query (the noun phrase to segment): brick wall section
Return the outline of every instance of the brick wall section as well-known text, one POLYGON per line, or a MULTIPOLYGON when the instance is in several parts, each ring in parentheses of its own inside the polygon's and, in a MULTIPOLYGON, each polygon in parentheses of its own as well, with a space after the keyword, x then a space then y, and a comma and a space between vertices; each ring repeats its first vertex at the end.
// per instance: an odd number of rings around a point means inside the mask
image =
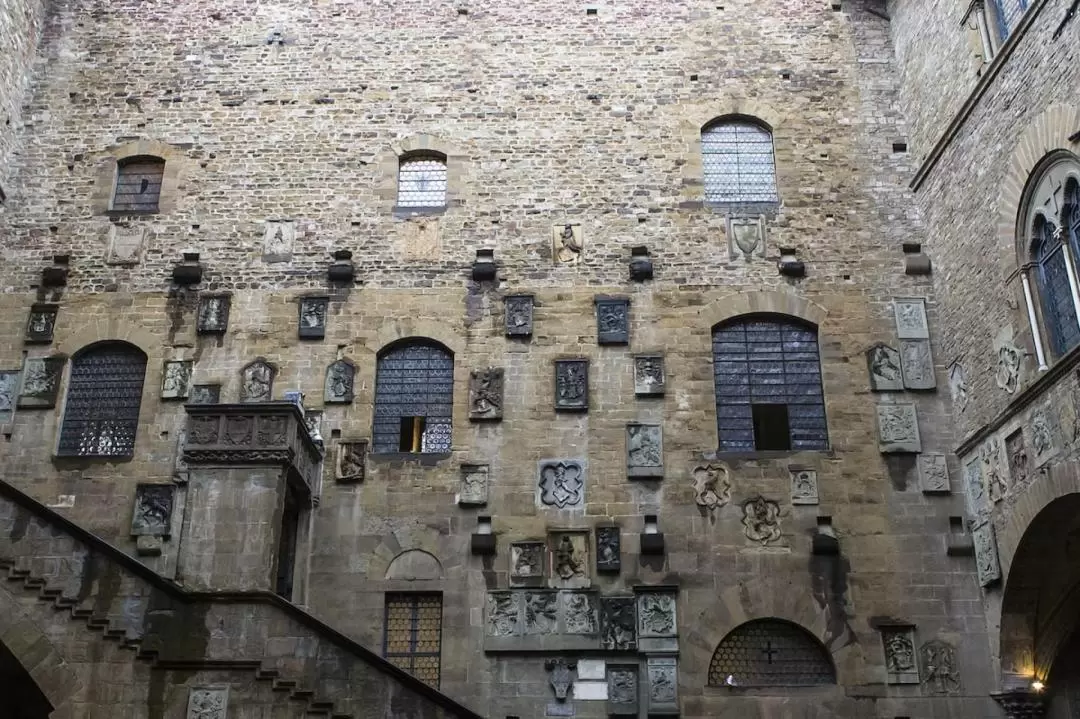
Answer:
POLYGON ((0 187, 4 188, 5 193, 10 194, 9 180, 15 165, 13 155, 15 151, 23 114, 24 95, 30 84, 38 41, 41 35, 46 3, 41 0, 5 0, 0 5, 0 36, 2 40, 0 56, 0 187))

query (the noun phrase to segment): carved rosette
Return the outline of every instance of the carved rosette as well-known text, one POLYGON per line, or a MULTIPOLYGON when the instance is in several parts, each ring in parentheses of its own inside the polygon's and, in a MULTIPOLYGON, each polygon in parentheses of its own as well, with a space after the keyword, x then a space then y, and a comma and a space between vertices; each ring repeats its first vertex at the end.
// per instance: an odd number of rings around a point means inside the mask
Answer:
POLYGON ((579 460, 544 460, 539 463, 539 499, 542 506, 560 509, 580 508, 584 503, 584 464, 579 460))

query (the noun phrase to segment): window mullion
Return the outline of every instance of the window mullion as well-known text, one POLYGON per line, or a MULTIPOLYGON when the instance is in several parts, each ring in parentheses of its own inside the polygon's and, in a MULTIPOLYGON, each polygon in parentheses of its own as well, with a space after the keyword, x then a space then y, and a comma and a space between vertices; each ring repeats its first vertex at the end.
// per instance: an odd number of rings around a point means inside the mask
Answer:
POLYGON ((1043 371, 1048 368, 1042 341, 1042 337, 1036 313, 1030 284, 1029 269, 1026 267, 1022 269, 1020 274, 1029 322, 1032 333, 1033 343, 1035 348, 1039 371, 1043 371))

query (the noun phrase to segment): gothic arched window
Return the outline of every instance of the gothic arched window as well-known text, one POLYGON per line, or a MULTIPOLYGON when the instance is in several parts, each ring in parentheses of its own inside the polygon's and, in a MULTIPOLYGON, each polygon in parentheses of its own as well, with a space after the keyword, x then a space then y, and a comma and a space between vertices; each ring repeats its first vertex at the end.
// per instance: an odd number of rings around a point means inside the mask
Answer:
POLYGON ((751 118, 735 117, 722 119, 705 126, 701 133, 703 176, 706 202, 715 205, 775 205, 778 201, 772 132, 767 126, 751 118))
POLYGON ((397 207, 403 208, 440 209, 446 207, 447 187, 447 170, 446 157, 440 154, 428 153, 424 154, 410 154, 399 159, 398 178, 397 207))
POLYGON ((816 327, 793 318, 776 315, 748 315, 718 324, 712 334, 719 449, 723 451, 819 450, 828 448, 828 439, 816 327))
POLYGON ((118 212, 131 212, 154 213, 158 212, 165 165, 165 160, 151 156, 137 156, 123 159, 118 163, 116 184, 111 209, 118 212))
POLYGON ((146 355, 135 346, 122 342, 101 342, 88 347, 73 356, 58 450, 59 456, 78 457, 129 457, 133 455, 147 360, 146 355))
POLYGON ((375 414, 373 426, 373 452, 378 453, 447 453, 451 445, 454 355, 442 345, 429 340, 408 340, 391 346, 378 355, 375 389, 375 414))
POLYGON ((811 634, 796 624, 780 619, 760 619, 746 622, 728 633, 718 645, 711 660, 708 675, 708 686, 759 687, 789 687, 830 685, 836 683, 835 669, 826 648, 811 634))

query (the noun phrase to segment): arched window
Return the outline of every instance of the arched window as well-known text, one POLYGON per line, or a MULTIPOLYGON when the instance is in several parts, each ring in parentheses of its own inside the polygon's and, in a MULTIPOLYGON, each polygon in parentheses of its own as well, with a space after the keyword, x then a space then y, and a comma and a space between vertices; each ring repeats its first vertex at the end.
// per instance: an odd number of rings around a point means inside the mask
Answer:
POLYGON ((428 153, 426 154, 413 154, 402 157, 399 161, 398 178, 397 206, 403 208, 442 208, 446 207, 447 183, 447 172, 446 157, 440 154, 428 153))
POLYGON ((104 342, 87 347, 73 357, 58 450, 59 456, 80 457, 131 457, 134 450, 147 359, 145 354, 135 346, 121 342, 104 342))
POLYGON ((382 352, 378 358, 375 391, 375 414, 373 426, 373 452, 378 453, 445 453, 450 451, 453 396, 453 355, 447 348, 430 340, 410 340, 393 345, 382 352))
POLYGON ((117 180, 111 210, 121 212, 136 212, 153 213, 158 211, 165 161, 160 158, 149 156, 137 156, 124 159, 118 163, 117 180))
POLYGON ((749 315, 720 324, 713 328, 713 353, 719 445, 721 451, 820 450, 827 448, 828 442, 816 327, 790 317, 774 315, 749 315))
POLYGON ((775 205, 778 201, 772 133, 766 126, 747 118, 727 118, 707 125, 701 132, 703 175, 706 202, 714 204, 752 206, 762 204, 775 205))
POLYGON ((708 682, 710 686, 765 687, 788 687, 830 685, 837 682, 832 660, 826 649, 813 635, 794 623, 777 619, 760 619, 750 621, 735 628, 721 641, 714 653, 709 667, 708 682))

